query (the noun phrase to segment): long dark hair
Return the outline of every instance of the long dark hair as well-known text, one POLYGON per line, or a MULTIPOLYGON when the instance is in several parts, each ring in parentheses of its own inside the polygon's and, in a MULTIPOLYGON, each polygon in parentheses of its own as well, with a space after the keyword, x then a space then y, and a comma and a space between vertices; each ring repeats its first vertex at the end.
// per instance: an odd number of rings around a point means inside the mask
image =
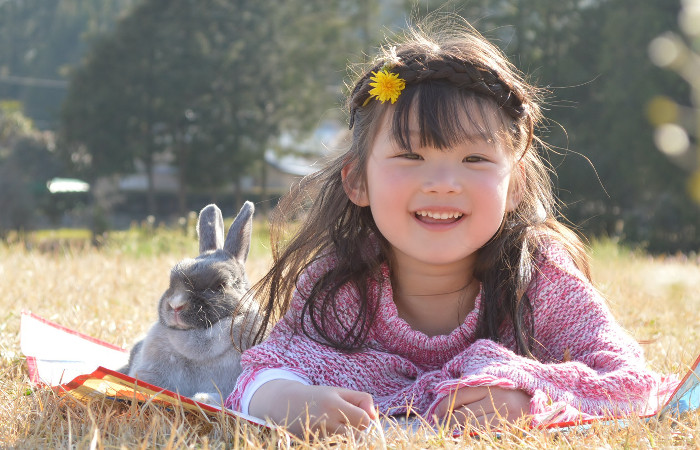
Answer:
POLYGON ((264 319, 254 341, 261 342, 270 327, 287 312, 299 277, 310 263, 331 254, 338 263, 318 280, 305 300, 299 332, 340 350, 351 351, 360 349, 366 344, 368 332, 375 318, 375 305, 368 300, 369 282, 390 283, 379 275, 382 264, 391 264, 391 248, 377 228, 369 207, 359 207, 350 201, 343 187, 342 169, 351 163, 346 182, 364 184, 367 158, 382 115, 392 108, 392 134, 398 145, 410 149, 408 125, 410 114, 416 114, 420 128, 420 143, 444 150, 465 139, 475 130, 506 145, 520 169, 513 173, 521 199, 516 209, 506 214, 500 229, 479 251, 474 276, 482 283, 482 298, 477 337, 500 341, 503 322, 511 322, 518 353, 530 356, 533 344, 532 306, 525 292, 536 278, 535 260, 543 239, 555 239, 565 245, 581 270, 588 275, 588 264, 584 247, 576 235, 557 220, 557 207, 545 159, 540 154, 546 146, 534 134, 542 120, 537 89, 528 85, 498 49, 467 25, 447 27, 439 22, 437 33, 416 27, 399 42, 386 46, 373 64, 360 73, 348 97, 347 105, 352 133, 348 147, 316 173, 304 179, 281 200, 272 218, 273 266, 251 291, 261 303, 264 319), (368 100, 372 73, 387 65, 407 83, 395 105, 368 100), (362 301, 352 321, 344 322, 338 334, 338 290, 349 284, 355 287, 362 301), (285 227, 298 216, 304 216, 290 240, 286 240, 285 227), (470 124, 459 123, 459 109, 467 111, 470 124), (378 252, 366 251, 377 246, 378 252))

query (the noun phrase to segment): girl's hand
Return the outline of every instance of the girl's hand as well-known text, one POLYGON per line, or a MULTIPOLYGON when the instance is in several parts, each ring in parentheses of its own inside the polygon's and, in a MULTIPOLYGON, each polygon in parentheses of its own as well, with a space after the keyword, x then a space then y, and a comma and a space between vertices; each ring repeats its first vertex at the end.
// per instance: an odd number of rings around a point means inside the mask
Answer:
POLYGON ((327 386, 309 386, 295 381, 283 380, 274 380, 264 384, 254 393, 249 406, 249 414, 262 418, 269 418, 272 422, 286 427, 288 431, 298 436, 302 435, 306 429, 313 431, 319 431, 323 434, 340 434, 352 430, 365 430, 376 417, 372 398, 370 394, 346 389, 327 386))
POLYGON ((482 427, 495 426, 507 422, 513 422, 529 413, 531 396, 523 391, 508 389, 494 386, 490 387, 462 387, 439 402, 435 409, 435 415, 440 419, 450 418, 445 424, 448 428, 456 425, 465 426, 469 425, 482 427))

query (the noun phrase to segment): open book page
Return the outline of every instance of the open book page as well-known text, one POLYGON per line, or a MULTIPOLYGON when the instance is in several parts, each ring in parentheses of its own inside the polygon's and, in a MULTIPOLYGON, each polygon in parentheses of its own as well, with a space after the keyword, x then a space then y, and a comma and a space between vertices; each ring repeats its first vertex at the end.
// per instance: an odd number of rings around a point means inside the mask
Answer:
POLYGON ((670 398, 661 408, 659 414, 669 414, 676 416, 688 411, 700 410, 700 357, 699 355, 688 372, 681 381, 673 395, 670 398))
POLYGON ((20 344, 22 353, 33 360, 36 365, 36 374, 38 378, 32 377, 32 381, 54 386, 70 381, 80 375, 91 373, 100 366, 115 370, 127 364, 129 355, 128 351, 60 326, 40 317, 27 312, 23 312, 21 318, 20 344))
POLYGON ((189 410, 210 413, 218 413, 222 412, 239 417, 257 425, 266 426, 264 421, 251 416, 241 414, 210 403, 203 403, 164 389, 135 379, 116 371, 128 362, 128 351, 59 325, 28 312, 22 312, 20 333, 21 349, 27 360, 30 378, 33 383, 47 385, 55 389, 59 394, 72 396, 86 402, 93 398, 106 397, 123 400, 151 401, 157 403, 177 405, 189 410))

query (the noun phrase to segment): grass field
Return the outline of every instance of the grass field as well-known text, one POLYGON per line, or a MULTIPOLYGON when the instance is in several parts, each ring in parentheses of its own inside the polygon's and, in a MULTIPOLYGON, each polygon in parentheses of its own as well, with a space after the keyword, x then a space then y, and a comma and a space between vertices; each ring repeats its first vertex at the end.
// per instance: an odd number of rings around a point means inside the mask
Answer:
MULTIPOLYGON (((283 433, 258 430, 228 418, 208 419, 181 411, 165 411, 149 405, 119 404, 107 401, 83 405, 66 398, 59 398, 46 388, 32 389, 29 385, 18 337, 21 310, 27 309, 68 327, 117 345, 128 346, 156 320, 156 302, 167 285, 170 267, 182 257, 197 255, 197 242, 191 234, 170 230, 154 230, 144 226, 112 238, 99 251, 49 236, 43 236, 44 242, 35 242, 27 249, 27 243, 0 247, 0 447, 27 448, 251 448, 302 446, 309 445, 308 439, 297 442, 283 433)), ((594 279, 619 320, 644 347, 650 367, 660 372, 682 374, 700 351, 700 264, 697 259, 652 257, 622 248, 608 240, 592 244, 594 279)), ((676 421, 669 419, 646 422, 633 419, 628 427, 599 424, 584 432, 568 433, 540 431, 523 432, 515 429, 499 435, 484 433, 478 438, 452 438, 449 433, 435 434, 410 433, 401 429, 355 437, 336 437, 313 445, 322 447, 407 448, 469 447, 480 448, 619 448, 655 447, 700 448, 700 414, 695 413, 676 421)), ((258 231, 247 266, 251 280, 259 278, 270 263, 262 224, 255 224, 258 231)))

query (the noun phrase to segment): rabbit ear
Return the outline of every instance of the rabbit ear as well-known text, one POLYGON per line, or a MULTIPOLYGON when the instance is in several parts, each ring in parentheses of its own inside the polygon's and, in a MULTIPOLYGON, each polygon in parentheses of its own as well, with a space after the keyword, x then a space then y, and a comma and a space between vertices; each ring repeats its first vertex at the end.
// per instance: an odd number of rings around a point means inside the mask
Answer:
POLYGON ((219 208, 215 204, 211 204, 204 207, 200 213, 197 228, 197 232, 199 236, 199 248, 200 254, 207 251, 221 249, 224 241, 224 226, 222 214, 219 208))
POLYGON ((252 202, 246 201, 238 214, 234 220, 228 232, 224 245, 224 250, 242 264, 246 261, 250 247, 252 228, 252 219, 254 211, 254 206, 252 202))

